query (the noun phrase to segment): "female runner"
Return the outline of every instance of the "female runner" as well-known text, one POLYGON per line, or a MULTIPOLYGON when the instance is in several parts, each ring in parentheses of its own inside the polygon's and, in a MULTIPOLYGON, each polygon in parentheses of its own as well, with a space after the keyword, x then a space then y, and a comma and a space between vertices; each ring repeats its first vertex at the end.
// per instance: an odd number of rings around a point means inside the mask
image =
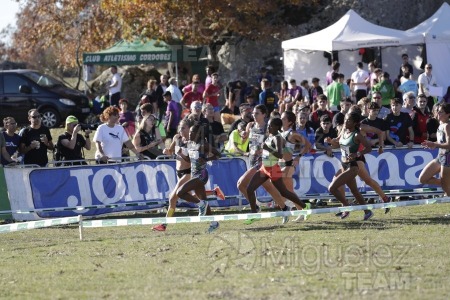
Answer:
MULTIPOLYGON (((189 140, 187 145, 188 151, 188 155, 183 154, 181 148, 177 154, 183 159, 191 162, 191 178, 186 182, 176 191, 176 195, 180 198, 189 202, 197 204, 199 209, 199 216, 203 216, 211 213, 208 203, 205 201, 207 198, 205 186, 209 179, 209 175, 206 166, 207 162, 213 160, 220 158, 221 154, 217 149, 213 147, 204 139, 202 139, 204 127, 200 124, 196 123, 190 128, 189 135, 189 140), (190 194, 191 191, 195 191, 196 197, 190 194)), ((213 221, 210 225, 209 232, 210 232, 218 228, 219 222, 213 221)))
MULTIPOLYGON (((329 190, 344 206, 348 206, 349 204, 345 196, 345 191, 340 187, 347 185, 358 203, 362 205, 367 204, 359 191, 356 182, 356 178, 359 170, 358 161, 364 159, 363 155, 371 151, 371 145, 363 135, 359 132, 359 124, 361 119, 361 115, 355 112, 350 112, 345 116, 344 125, 344 129, 339 136, 339 143, 337 144, 336 139, 327 138, 327 142, 331 144, 334 148, 340 147, 342 155, 341 159, 342 163, 342 167, 340 171, 337 172, 330 185, 329 190), (364 147, 361 152, 357 151, 361 143, 364 147)), ((373 212, 369 210, 365 210, 364 221, 368 220, 373 216, 373 212)), ((341 219, 348 218, 349 212, 347 211, 340 214, 341 219)))
MULTIPOLYGON (((302 135, 298 134, 296 131, 296 117, 294 113, 289 111, 284 111, 281 116, 282 124, 282 129, 281 136, 285 139, 285 144, 283 150, 283 156, 280 161, 280 165, 282 166, 283 178, 284 183, 286 187, 289 191, 294 192, 293 183, 293 179, 292 177, 299 163, 301 156, 302 156, 310 151, 311 145, 309 141, 302 135), (298 155, 294 158, 293 156, 296 145, 300 145, 300 151, 298 155)), ((299 221, 304 219, 304 215, 299 215, 295 221, 299 221)), ((288 221, 288 217, 286 215, 283 219, 283 224, 288 221)), ((295 205, 297 209, 301 210, 301 206, 295 205)))
MULTIPOLYGON (((174 215, 178 198, 177 193, 178 189, 191 178, 191 172, 190 163, 188 160, 184 160, 181 156, 177 155, 176 158, 176 170, 178 181, 172 192, 169 197, 169 207, 165 217, 171 217, 174 215)), ((163 153, 166 155, 174 155, 180 151, 186 155, 188 155, 187 144, 189 137, 189 124, 187 120, 182 120, 179 125, 179 133, 175 135, 169 148, 164 149, 163 153)), ((224 200, 224 196, 223 193, 219 187, 216 187, 214 191, 206 191, 207 195, 215 193, 218 197, 224 200)), ((152 229, 155 231, 165 231, 167 227, 167 224, 161 224, 155 225, 152 229)))
POLYGON ((279 159, 283 157, 284 140, 279 132, 282 127, 282 121, 278 118, 270 119, 268 128, 269 132, 269 136, 265 140, 262 147, 263 151, 262 158, 262 164, 257 173, 255 173, 251 179, 247 189, 247 193, 251 208, 253 213, 257 212, 257 209, 255 192, 258 187, 262 185, 269 180, 282 196, 293 202, 303 209, 310 209, 310 203, 305 204, 301 202, 297 195, 287 189, 282 179, 283 173, 278 163, 279 159))
MULTIPOLYGON (((384 192, 378 182, 373 179, 370 175, 366 167, 365 160, 366 159, 362 159, 357 161, 359 169, 358 170, 358 176, 379 195, 379 199, 385 203, 391 202, 391 200, 384 192)), ((366 133, 373 133, 379 136, 379 141, 378 154, 382 154, 384 145, 385 136, 385 132, 375 127, 364 124, 360 124, 359 128, 361 132, 365 137, 366 133)), ((354 105, 349 109, 349 113, 354 112, 359 114, 363 113, 358 105, 354 105)), ((390 208, 385 208, 385 215, 390 211, 390 208)), ((364 145, 361 144, 358 150, 362 151, 364 145)))
MULTIPOLYGON (((267 125, 266 121, 267 115, 267 108, 263 105, 256 105, 253 111, 254 122, 250 122, 247 126, 246 130, 250 140, 249 146, 250 150, 250 169, 245 172, 239 179, 237 183, 237 187, 247 200, 249 197, 247 190, 249 183, 252 178, 258 171, 261 165, 261 156, 262 152, 261 145, 264 141, 266 137, 267 125)), ((284 199, 270 181, 265 181, 263 184, 264 189, 271 195, 274 200, 281 208, 285 208, 284 199)), ((252 212, 256 212, 261 209, 255 203, 255 210, 252 212)))
POLYGON ((450 104, 446 103, 441 105, 437 111, 440 124, 437 131, 437 142, 426 140, 422 143, 423 148, 432 149, 439 148, 438 156, 435 159, 428 163, 419 176, 419 181, 423 184, 427 184, 441 186, 446 196, 450 196, 450 124, 449 120, 450 116, 450 104), (440 174, 440 178, 433 177, 437 174, 440 174))

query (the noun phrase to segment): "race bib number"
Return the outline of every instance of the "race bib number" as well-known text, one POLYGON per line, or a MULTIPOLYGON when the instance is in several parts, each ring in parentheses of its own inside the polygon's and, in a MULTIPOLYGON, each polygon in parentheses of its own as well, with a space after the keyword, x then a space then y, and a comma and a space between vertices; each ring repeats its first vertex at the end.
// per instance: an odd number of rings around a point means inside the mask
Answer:
POLYGON ((252 144, 257 144, 259 145, 263 143, 264 141, 264 135, 260 134, 252 134, 251 139, 252 144))
POLYGON ((199 151, 197 150, 190 149, 189 152, 189 158, 193 160, 195 160, 199 158, 199 151))
POLYGON ((341 153, 342 157, 348 157, 350 155, 350 151, 349 146, 341 146, 341 153))

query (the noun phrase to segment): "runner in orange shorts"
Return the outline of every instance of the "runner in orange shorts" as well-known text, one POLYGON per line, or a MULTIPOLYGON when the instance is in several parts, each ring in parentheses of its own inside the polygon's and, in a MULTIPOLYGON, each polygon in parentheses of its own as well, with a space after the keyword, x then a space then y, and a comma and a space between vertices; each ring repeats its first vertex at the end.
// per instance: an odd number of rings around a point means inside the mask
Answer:
POLYGON ((257 211, 255 192, 257 188, 268 180, 270 180, 274 186, 280 193, 284 197, 299 205, 303 209, 311 209, 309 204, 304 204, 295 193, 287 189, 282 179, 283 173, 278 163, 279 159, 283 157, 283 150, 285 141, 280 134, 282 127, 282 122, 280 118, 274 118, 269 121, 268 129, 269 134, 262 146, 263 151, 262 160, 262 165, 259 170, 253 175, 247 188, 247 193, 252 212, 256 213, 257 211))

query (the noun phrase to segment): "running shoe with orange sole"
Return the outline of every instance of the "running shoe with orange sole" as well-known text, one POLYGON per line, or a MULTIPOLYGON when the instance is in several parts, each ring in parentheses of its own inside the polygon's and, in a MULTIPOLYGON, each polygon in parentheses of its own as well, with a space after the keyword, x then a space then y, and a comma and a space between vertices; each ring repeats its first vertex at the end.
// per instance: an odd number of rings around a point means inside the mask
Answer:
POLYGON ((167 226, 166 224, 158 224, 160 225, 156 225, 152 227, 152 230, 155 231, 165 231, 167 226))
POLYGON ((216 196, 218 198, 222 200, 225 200, 225 196, 223 192, 220 187, 218 187, 218 186, 214 188, 214 193, 216 196))

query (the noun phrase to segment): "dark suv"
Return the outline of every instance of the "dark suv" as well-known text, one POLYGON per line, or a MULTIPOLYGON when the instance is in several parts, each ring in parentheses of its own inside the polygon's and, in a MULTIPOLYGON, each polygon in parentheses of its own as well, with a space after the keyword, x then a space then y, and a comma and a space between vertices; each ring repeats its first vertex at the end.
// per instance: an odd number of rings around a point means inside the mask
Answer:
POLYGON ((0 120, 8 116, 14 117, 19 124, 28 124, 28 111, 33 108, 37 108, 42 116, 42 124, 47 127, 52 127, 59 126, 64 119, 69 115, 74 115, 83 121, 90 112, 89 100, 82 92, 69 88, 59 81, 47 75, 31 70, 5 70, 0 72, 0 120))

